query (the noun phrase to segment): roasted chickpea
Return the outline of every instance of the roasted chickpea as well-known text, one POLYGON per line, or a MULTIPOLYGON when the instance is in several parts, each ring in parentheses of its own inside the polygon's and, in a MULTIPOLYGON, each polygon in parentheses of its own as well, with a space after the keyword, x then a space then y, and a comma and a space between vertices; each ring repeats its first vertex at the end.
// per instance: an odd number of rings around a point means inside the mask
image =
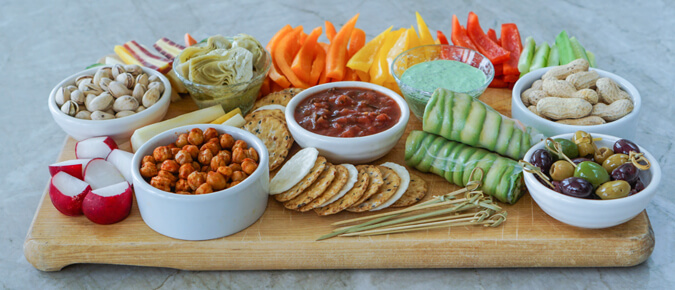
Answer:
POLYGON ((175 160, 169 159, 170 160, 166 160, 162 163, 161 170, 163 170, 167 171, 171 173, 178 173, 180 166, 175 160))
POLYGON ((184 164, 191 163, 193 159, 192 158, 190 154, 185 150, 180 150, 174 157, 177 163, 182 165, 184 164))
POLYGON ((158 162, 160 163, 156 163, 155 166, 157 171, 160 171, 161 169, 162 162, 158 162))
POLYGON ((201 146, 200 151, 207 149, 211 151, 212 155, 217 155, 220 150, 220 145, 216 142, 217 143, 211 142, 207 142, 201 146))
POLYGON ((205 130, 203 134, 204 140, 209 140, 213 138, 217 138, 219 133, 217 131, 215 128, 210 127, 205 130))
POLYGON ((242 168, 240 164, 236 163, 231 163, 231 164, 227 166, 234 172, 235 171, 242 171, 242 168))
POLYGON ((252 159, 248 158, 246 158, 241 162, 242 171, 249 175, 251 174, 256 170, 258 166, 256 162, 252 159))
POLYGON ((196 170, 192 164, 193 163, 188 163, 181 165, 179 169, 178 177, 182 179, 187 179, 187 178, 192 172, 196 171, 196 170))
POLYGON ((248 176, 245 172, 241 171, 234 171, 231 178, 233 182, 234 181, 243 181, 248 176))
POLYGON ((172 143, 166 146, 170 149, 177 148, 178 148, 174 143, 172 143))
POLYGON ((195 161, 193 161, 192 164, 193 168, 197 171, 200 171, 202 166, 199 162, 195 161))
POLYGON ((231 149, 233 146, 235 142, 234 138, 229 134, 225 134, 227 133, 223 134, 222 134, 219 139, 220 144, 223 149, 231 149))
POLYGON ((210 169, 211 169, 210 165, 203 165, 202 167, 201 165, 200 171, 205 173, 211 171, 210 169))
POLYGON ((172 156, 174 156, 182 149, 174 147, 172 148, 170 148, 172 156))
POLYGON ((228 187, 229 188, 234 186, 242 182, 240 181, 234 181, 230 183, 228 187))
POLYGON ((175 143, 177 147, 182 148, 186 145, 188 145, 188 139, 187 141, 188 134, 186 133, 184 133, 179 135, 175 143))
POLYGON ((166 146, 159 146, 153 150, 153 156, 152 156, 155 160, 155 162, 160 163, 168 159, 172 158, 172 156, 170 148, 166 146))
POLYGON ((230 151, 226 150, 220 150, 217 155, 222 157, 226 164, 230 164, 232 159, 230 151))
POLYGON ((203 194, 212 193, 213 191, 212 187, 207 183, 205 183, 201 185, 195 190, 195 194, 203 194))
POLYGON ((217 172, 224 176, 226 180, 229 180, 231 177, 233 173, 233 171, 230 167, 226 166, 222 166, 217 169, 217 172))
POLYGON ((169 185, 174 186, 178 178, 176 176, 169 172, 164 170, 160 170, 157 176, 163 177, 169 180, 170 180, 171 184, 169 185))
POLYGON ((247 156, 252 159, 256 162, 259 162, 259 157, 257 152, 253 147, 249 147, 247 151, 247 156))
POLYGON ((198 146, 202 144, 204 140, 204 136, 202 130, 198 128, 194 128, 192 129, 191 129, 188 135, 187 140, 190 144, 198 146))
POLYGON ((216 156, 214 156, 211 160, 210 166, 212 171, 216 171, 220 166, 225 166, 229 165, 225 162, 224 158, 218 155, 216 156))
POLYGON ((170 192, 171 190, 171 181, 168 179, 164 177, 160 176, 156 176, 151 179, 150 184, 152 186, 156 188, 161 190, 170 192))
POLYGON ((236 140, 232 148, 233 148, 234 151, 234 148, 241 148, 245 150, 248 149, 248 145, 247 144, 244 140, 236 140))
POLYGON ((199 150, 197 146, 193 145, 190 144, 183 147, 182 149, 188 152, 192 158, 193 159, 197 159, 199 154, 199 150))
POLYGON ((243 148, 239 147, 233 147, 232 156, 232 163, 242 163, 242 162, 246 157, 247 159, 247 154, 245 150, 243 148))
POLYGON ((144 164, 148 162, 150 162, 154 164, 155 163, 156 163, 155 159, 151 155, 148 155, 144 156, 142 160, 142 164, 144 164))
POLYGON ((197 171, 193 172, 188 176, 187 181, 188 184, 192 190, 196 190, 198 187, 206 182, 206 174, 202 172, 198 172, 197 171))
POLYGON ((143 165, 140 170, 140 174, 145 178, 150 178, 156 176, 158 173, 157 167, 156 167, 155 163, 151 162, 144 162, 143 165))
POLYGON ((177 191, 186 191, 188 192, 192 190, 188 184, 186 179, 180 179, 176 182, 175 189, 177 191))
POLYGON ((211 171, 207 173, 207 175, 206 182, 211 186, 213 190, 217 191, 226 188, 227 184, 227 182, 224 176, 219 173, 214 171, 211 171))
POLYGON ((206 165, 210 164, 213 157, 213 156, 212 152, 208 149, 204 149, 199 152, 198 160, 201 164, 206 165))

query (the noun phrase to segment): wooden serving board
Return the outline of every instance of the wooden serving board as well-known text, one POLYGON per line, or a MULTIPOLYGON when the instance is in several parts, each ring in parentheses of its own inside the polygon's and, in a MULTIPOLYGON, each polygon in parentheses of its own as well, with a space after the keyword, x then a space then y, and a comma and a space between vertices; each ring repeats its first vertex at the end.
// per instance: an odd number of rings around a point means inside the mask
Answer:
MULTIPOLYGON (((206 241, 186 241, 173 239, 154 232, 143 221, 135 203, 129 217, 117 224, 103 226, 92 223, 83 216, 69 217, 61 214, 52 206, 46 189, 24 244, 26 259, 41 271, 55 271, 74 263, 97 263, 165 267, 192 270, 309 269, 414 268, 517 267, 555 267, 632 266, 645 261, 654 249, 654 236, 646 211, 628 222, 608 229, 594 230, 577 228, 561 223, 544 213, 527 193, 514 205, 502 205, 508 213, 507 221, 499 227, 491 228, 477 226, 430 230, 408 233, 366 237, 340 237, 317 242, 318 237, 334 230, 330 223, 365 215, 345 212, 326 217, 319 217, 312 212, 302 213, 287 210, 273 199, 269 200, 266 212, 256 223, 239 233, 223 238, 206 241)), ((510 115, 510 90, 488 89, 480 98, 505 115, 510 115)), ((419 173, 430 185, 430 195, 439 195, 459 189, 436 175, 419 173)), ((390 161, 404 164, 403 156, 406 133, 395 148, 375 164, 390 161)), ((172 105, 167 118, 196 109, 195 105, 188 97, 172 105)), ((74 139, 67 138, 58 161, 74 158, 74 139)), ((421 128, 421 122, 411 115, 407 131, 421 128)), ((128 151, 129 143, 120 146, 128 151)))

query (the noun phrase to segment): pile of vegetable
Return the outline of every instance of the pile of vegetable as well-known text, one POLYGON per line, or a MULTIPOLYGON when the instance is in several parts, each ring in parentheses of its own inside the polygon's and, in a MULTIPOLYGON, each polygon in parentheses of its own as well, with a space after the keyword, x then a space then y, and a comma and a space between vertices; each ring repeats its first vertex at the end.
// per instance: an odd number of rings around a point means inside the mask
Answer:
POLYGON ((554 44, 550 45, 546 42, 536 45, 534 39, 530 36, 525 39, 525 45, 522 50, 518 64, 518 68, 521 76, 531 71, 541 68, 561 65, 565 65, 577 59, 583 59, 587 61, 591 67, 596 67, 595 55, 584 48, 574 36, 569 37, 567 32, 564 30, 556 36, 554 44))

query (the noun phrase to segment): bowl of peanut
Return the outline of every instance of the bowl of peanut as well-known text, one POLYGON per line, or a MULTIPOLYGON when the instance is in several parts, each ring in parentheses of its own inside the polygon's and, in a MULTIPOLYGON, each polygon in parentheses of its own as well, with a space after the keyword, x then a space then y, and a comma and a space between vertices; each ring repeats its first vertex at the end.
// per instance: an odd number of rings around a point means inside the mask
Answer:
POLYGON ((166 131, 152 138, 137 150, 132 160, 132 179, 137 202, 143 221, 156 232, 173 238, 185 240, 205 240, 219 238, 239 232, 257 221, 266 209, 269 192, 269 159, 266 147, 260 139, 245 130, 228 126, 203 124, 184 126, 166 131))
POLYGON ((615 74, 595 68, 589 68, 588 62, 580 58, 565 65, 539 69, 528 73, 517 81, 512 92, 512 117, 548 136, 572 133, 580 130, 610 135, 628 139, 635 139, 641 105, 641 98, 637 89, 625 79, 615 74))

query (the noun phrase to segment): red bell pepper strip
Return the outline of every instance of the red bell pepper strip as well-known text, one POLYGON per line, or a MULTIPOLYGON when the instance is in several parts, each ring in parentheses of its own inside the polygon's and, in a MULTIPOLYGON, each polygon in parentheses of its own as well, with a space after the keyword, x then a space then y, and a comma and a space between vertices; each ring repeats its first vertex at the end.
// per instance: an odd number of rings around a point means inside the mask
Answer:
POLYGON ((504 62, 504 75, 519 75, 518 64, 519 58, 523 49, 521 39, 516 24, 512 23, 506 23, 501 25, 501 47, 510 52, 508 60, 504 62))
POLYGON ((496 43, 489 39, 480 26, 478 18, 476 14, 470 11, 467 24, 467 33, 469 37, 476 46, 479 52, 485 56, 494 64, 501 64, 509 59, 510 52, 504 49, 496 43))
POLYGON ((438 30, 437 33, 437 38, 440 44, 450 45, 447 38, 442 31, 438 30))
POLYGON ((487 32, 487 34, 488 38, 497 44, 500 44, 500 42, 497 38, 495 29, 489 28, 487 32))
POLYGON ((452 22, 452 29, 451 38, 452 42, 455 46, 459 46, 475 50, 478 50, 467 34, 467 31, 460 24, 456 15, 453 15, 452 22))
POLYGON ((510 74, 506 74, 502 77, 504 77, 504 81, 510 83, 516 82, 519 79, 519 75, 510 74))
POLYGON ((508 87, 508 83, 504 81, 503 77, 501 76, 499 77, 495 77, 492 81, 488 86, 488 87, 493 88, 504 88, 508 87))
POLYGON ((496 64, 498 65, 494 65, 495 75, 496 76, 500 76, 504 75, 503 66, 503 64, 496 64))

